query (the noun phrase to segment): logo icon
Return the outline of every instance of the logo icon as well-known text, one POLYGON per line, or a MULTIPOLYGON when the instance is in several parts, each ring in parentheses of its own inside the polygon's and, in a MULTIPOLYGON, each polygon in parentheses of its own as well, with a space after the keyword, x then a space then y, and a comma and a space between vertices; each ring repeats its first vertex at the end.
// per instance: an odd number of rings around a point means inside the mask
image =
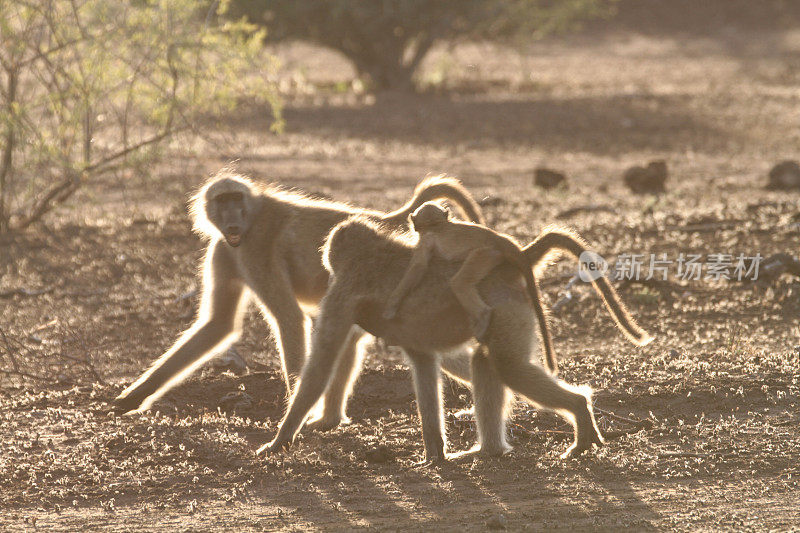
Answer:
POLYGON ((582 281, 589 283, 594 281, 605 275, 609 271, 609 266, 606 260, 598 254, 588 250, 581 253, 579 257, 579 264, 578 275, 582 281))

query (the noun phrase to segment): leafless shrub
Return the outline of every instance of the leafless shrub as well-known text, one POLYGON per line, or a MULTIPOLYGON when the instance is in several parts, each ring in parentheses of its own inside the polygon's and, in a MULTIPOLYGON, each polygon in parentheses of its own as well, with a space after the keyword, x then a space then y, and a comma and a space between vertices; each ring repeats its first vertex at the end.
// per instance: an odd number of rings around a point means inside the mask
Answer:
POLYGON ((13 333, 0 327, 0 389, 20 386, 33 383, 44 384, 60 384, 75 385, 93 383, 105 384, 103 377, 97 369, 96 362, 108 345, 97 338, 72 326, 58 323, 53 321, 27 333, 13 333))

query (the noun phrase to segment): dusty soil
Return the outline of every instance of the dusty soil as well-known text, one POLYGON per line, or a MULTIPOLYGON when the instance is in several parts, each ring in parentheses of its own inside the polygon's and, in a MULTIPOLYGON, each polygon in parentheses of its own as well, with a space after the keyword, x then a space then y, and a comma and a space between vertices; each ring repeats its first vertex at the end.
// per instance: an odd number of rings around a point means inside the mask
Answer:
MULTIPOLYGON (((286 62, 287 134, 273 137, 265 110, 247 108, 219 127, 236 132, 197 144, 173 146, 171 160, 148 175, 100 182, 35 230, 0 241, 0 291, 27 289, 0 300, 0 366, 9 371, 13 355, 28 379, 14 373, 0 377, 0 529, 125 529, 347 530, 364 527, 392 530, 577 529, 791 529, 799 526, 800 282, 787 276, 757 288, 751 283, 673 280, 669 286, 628 286, 622 295, 656 341, 642 349, 630 346, 615 330, 597 298, 581 288, 579 303, 561 307, 552 320, 564 380, 593 386, 601 429, 619 437, 581 459, 565 461, 557 457, 568 447, 568 426, 558 417, 518 403, 510 428, 515 451, 500 459, 463 456, 443 465, 420 465, 422 446, 409 376, 398 353, 370 344, 365 369, 347 409, 353 423, 329 433, 306 433, 287 455, 256 459, 254 450, 273 435, 286 400, 273 344, 261 319, 253 312, 237 349, 249 360, 252 372, 240 377, 207 369, 164 397, 151 412, 127 418, 110 415, 108 401, 172 343, 193 317, 196 266, 203 244, 191 234, 184 206, 190 190, 207 174, 236 158, 240 169, 258 177, 375 208, 393 208, 406 199, 416 180, 430 172, 457 174, 483 202, 492 225, 527 242, 568 208, 600 203, 614 212, 583 212, 561 221, 575 227, 603 254, 755 253, 798 252, 798 193, 765 191, 766 172, 778 160, 796 156, 800 140, 800 34, 792 32, 707 38, 646 37, 628 34, 540 45, 524 53, 478 44, 438 51, 425 69, 433 90, 421 96, 383 95, 376 99, 335 89, 350 74, 340 59, 300 45, 279 49, 286 62), (625 167, 663 157, 671 170, 663 197, 633 196, 621 183, 625 167), (546 192, 532 186, 533 170, 540 164, 567 172, 570 187, 546 192)), ((453 413, 470 405, 469 390, 446 383, 449 450, 464 451, 475 443, 474 422, 453 413)), ((551 303, 557 301, 570 265, 549 269, 543 285, 551 303)))

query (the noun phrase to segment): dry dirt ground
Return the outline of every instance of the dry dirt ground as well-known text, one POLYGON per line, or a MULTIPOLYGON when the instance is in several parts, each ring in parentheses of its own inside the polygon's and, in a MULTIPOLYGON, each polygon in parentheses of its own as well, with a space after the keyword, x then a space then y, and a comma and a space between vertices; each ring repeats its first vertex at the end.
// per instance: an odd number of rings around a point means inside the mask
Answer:
MULTIPOLYGON (((596 296, 578 288, 582 301, 559 308, 552 320, 564 380, 592 385, 601 428, 622 435, 577 461, 558 459, 568 445, 567 426, 559 417, 518 404, 510 428, 514 451, 501 459, 462 457, 443 465, 420 466, 422 447, 409 376, 400 354, 369 344, 366 366, 349 406, 352 424, 324 434, 306 433, 287 455, 256 458, 253 451, 273 435, 286 399, 269 331, 254 312, 237 347, 252 365, 244 377, 206 370, 166 396, 152 412, 130 417, 110 415, 108 401, 162 352, 192 320, 194 273, 203 243, 192 235, 184 206, 189 191, 207 175, 233 159, 254 176, 375 208, 393 208, 405 200, 419 177, 438 171, 458 175, 483 202, 492 225, 527 241, 565 209, 592 204, 608 205, 614 212, 583 212, 562 221, 579 230, 602 254, 699 253, 798 253, 798 194, 764 191, 766 172, 775 161, 796 156, 800 140, 800 33, 731 35, 712 39, 621 35, 542 44, 523 53, 479 44, 438 51, 429 61, 425 74, 435 90, 420 96, 384 95, 376 99, 339 90, 350 73, 340 59, 303 46, 284 47, 287 134, 272 136, 264 109, 245 109, 217 127, 236 132, 194 145, 174 145, 171 160, 148 174, 96 185, 35 230, 0 241, 0 290, 29 289, 0 300, 0 363, 8 371, 13 353, 24 371, 50 380, 2 378, 0 404, 0 529, 194 530, 215 527, 243 530, 348 530, 369 527, 382 530, 586 529, 783 530, 800 527, 800 378, 798 373, 800 282, 787 276, 757 288, 751 283, 700 281, 623 288, 623 297, 657 341, 640 350, 619 336, 596 296), (631 195, 619 181, 625 167, 664 157, 671 169, 666 194, 658 198, 631 195), (532 186, 533 169, 540 165, 564 170, 570 187, 546 192, 532 186), (647 422, 638 428, 624 418, 647 422)), ((476 441, 473 421, 452 415, 472 402, 468 390, 446 382, 449 450, 466 450, 476 441)), ((551 303, 558 300, 568 263, 549 269, 543 285, 551 303)))

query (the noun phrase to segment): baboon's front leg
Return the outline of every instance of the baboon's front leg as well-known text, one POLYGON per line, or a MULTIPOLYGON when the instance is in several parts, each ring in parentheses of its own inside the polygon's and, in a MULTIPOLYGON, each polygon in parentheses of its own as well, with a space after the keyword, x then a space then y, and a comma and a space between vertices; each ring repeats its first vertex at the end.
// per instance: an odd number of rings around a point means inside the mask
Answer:
POLYGON ((248 300, 244 295, 244 287, 236 272, 236 268, 227 251, 217 242, 209 248, 203 270, 203 279, 201 303, 197 319, 191 328, 138 379, 121 393, 114 401, 115 408, 123 412, 147 408, 162 394, 216 353, 214 349, 224 341, 233 341, 233 335, 239 333, 248 300))
POLYGON ((498 456, 510 451, 511 447, 506 441, 506 420, 509 408, 511 404, 512 395, 502 382, 495 369, 487 357, 486 346, 481 346, 472 357, 472 382, 473 400, 475 407, 475 414, 480 450, 482 454, 498 456))
POLYGON ((254 293, 259 300, 267 316, 281 356, 284 379, 287 386, 287 390, 291 393, 293 386, 303 367, 308 350, 308 335, 310 320, 302 310, 293 291, 290 278, 286 267, 282 264, 274 264, 269 269, 265 269, 252 279, 254 293))
POLYGON ((313 430, 326 431, 335 428, 342 423, 348 423, 349 419, 346 415, 346 403, 358 375, 360 371, 363 353, 359 348, 359 341, 364 337, 361 328, 354 327, 343 347, 338 359, 332 379, 329 384, 323 399, 322 412, 319 417, 306 423, 306 427, 313 430))
POLYGON ((421 422, 426 462, 440 461, 445 460, 445 437, 441 391, 440 367, 437 356, 431 354, 405 349, 412 365, 418 412, 421 422))
POLYGON ((321 309, 313 336, 311 353, 303 369, 290 401, 289 408, 273 441, 260 447, 257 453, 278 451, 291 444, 312 408, 325 392, 339 355, 354 323, 350 310, 336 301, 333 287, 321 302, 321 309))

